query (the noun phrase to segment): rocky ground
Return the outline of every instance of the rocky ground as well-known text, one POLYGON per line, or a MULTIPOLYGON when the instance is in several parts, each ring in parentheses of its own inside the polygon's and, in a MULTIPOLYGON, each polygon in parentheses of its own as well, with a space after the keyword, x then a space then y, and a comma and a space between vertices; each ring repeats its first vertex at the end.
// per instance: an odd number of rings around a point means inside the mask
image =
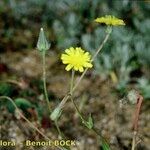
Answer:
MULTIPOLYGON (((132 133, 133 135, 132 126, 133 115, 135 108, 135 106, 128 103, 121 105, 119 100, 123 98, 118 96, 114 89, 114 86, 110 79, 106 80, 102 80, 100 76, 94 74, 92 70, 87 73, 87 74, 76 91, 74 95, 76 103, 84 115, 87 116, 91 113, 94 119, 95 125, 101 132, 101 133, 107 140, 110 144, 112 150, 131 150, 132 133)), ((21 83, 27 88, 33 88, 29 85, 33 79, 41 80, 42 70, 41 60, 39 53, 35 50, 29 50, 21 52, 11 52, 0 54, 0 59, 1 63, 5 65, 7 69, 3 69, 0 75, 1 80, 16 80, 21 83)), ((77 140, 77 146, 71 149, 86 150, 96 150, 100 149, 99 144, 99 140, 94 133, 83 126, 71 102, 69 100, 64 108, 64 110, 59 122, 60 127, 67 137, 67 138, 77 140)), ((52 93, 51 100, 51 107, 54 108, 61 100, 66 93, 69 86, 70 74, 64 70, 64 66, 60 63, 58 55, 52 51, 48 53, 46 60, 47 68, 47 84, 49 93, 52 93)), ((43 138, 35 132, 23 119, 16 119, 11 113, 10 115, 4 106, 1 110, 0 120, 1 138, 4 139, 12 139, 17 141, 16 150, 25 149, 20 143, 20 142, 30 138, 36 140, 43 138)), ((148 150, 150 143, 150 131, 149 133, 150 125, 149 123, 150 117, 149 113, 150 101, 144 101, 140 115, 138 137, 139 142, 137 146, 137 150, 148 150)), ((33 119, 32 122, 38 127, 48 136, 54 139, 58 138, 55 129, 50 121, 46 127, 40 125, 39 121, 33 119)), ((37 99, 40 99, 41 93, 36 93, 37 98, 36 97, 28 98, 32 102, 38 103, 37 99)), ((76 75, 76 81, 79 77, 79 74, 76 75)), ((33 147, 29 149, 39 149, 33 147)), ((22 90, 20 87, 17 89, 22 90)), ((34 87, 35 91, 37 89, 34 87)), ((43 149, 45 148, 38 148, 43 149)))

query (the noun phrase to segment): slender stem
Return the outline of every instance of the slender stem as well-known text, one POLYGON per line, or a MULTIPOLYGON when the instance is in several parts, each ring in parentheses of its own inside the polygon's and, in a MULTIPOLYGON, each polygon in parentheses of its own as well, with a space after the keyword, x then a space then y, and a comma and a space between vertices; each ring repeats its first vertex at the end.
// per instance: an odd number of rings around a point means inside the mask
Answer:
POLYGON ((46 102, 48 106, 49 114, 51 111, 51 110, 48 96, 46 84, 46 69, 45 56, 46 54, 44 50, 42 53, 43 69, 43 82, 44 94, 46 101, 46 102))
POLYGON ((3 82, 6 83, 4 82, 14 84, 18 86, 20 86, 20 83, 18 81, 9 79, 9 80, 0 81, 1 82, 3 82))
POLYGON ((140 112, 143 100, 143 97, 140 95, 139 94, 137 101, 136 107, 134 120, 133 123, 133 130, 136 131, 138 130, 138 124, 140 112))
MULTIPOLYGON (((71 95, 71 100, 74 106, 77 113, 81 119, 83 123, 87 122, 85 118, 80 111, 73 98, 72 97, 71 95)), ((102 141, 106 142, 106 141, 102 136, 96 127, 93 126, 91 129, 95 134, 99 136, 99 137, 102 141)))
MULTIPOLYGON (((105 37, 102 43, 99 48, 98 48, 96 52, 92 58, 91 62, 93 62, 97 56, 98 54, 102 49, 104 45, 107 41, 109 37, 111 32, 108 32, 105 37)), ((85 75, 88 69, 87 67, 82 74, 79 79, 73 87, 72 92, 73 93, 79 85, 81 81, 85 75)), ((66 94, 65 96, 62 100, 61 102, 57 107, 61 109, 62 109, 67 101, 70 97, 70 96, 67 92, 67 96, 66 94)))
POLYGON ((64 136, 61 131, 59 127, 58 122, 59 121, 55 120, 55 125, 58 132, 61 138, 65 137, 64 136))
MULTIPOLYGON (((102 43, 98 49, 97 50, 93 57, 92 56, 91 62, 93 62, 99 53, 102 49, 104 45, 107 41, 110 35, 110 31, 109 33, 107 33, 102 43)), ((84 72, 82 74, 77 82, 73 88, 73 92, 74 92, 80 83, 86 73, 88 69, 87 67, 84 72)))
MULTIPOLYGON (((72 73, 70 87, 70 98, 74 106, 76 111, 84 124, 85 123, 87 122, 85 118, 80 111, 73 98, 73 94, 72 96, 73 92, 73 88, 74 80, 75 72, 76 71, 72 70, 72 73)), ((94 127, 90 130, 94 131, 94 133, 95 133, 104 141, 105 141, 103 137, 101 135, 99 131, 94 127)))
POLYGON ((77 106, 74 101, 73 97, 72 93, 73 95, 73 88, 74 80, 75 72, 72 68, 72 72, 70 84, 70 98, 72 102, 75 107, 76 111, 82 120, 84 120, 84 117, 83 119, 82 115, 79 110, 77 106))
POLYGON ((79 79, 74 86, 72 90, 72 92, 74 92, 78 86, 85 75, 88 69, 87 67, 81 75, 79 79))
POLYGON ((131 150, 135 150, 136 142, 137 131, 134 131, 133 133, 132 142, 132 146, 131 150))
POLYGON ((32 123, 23 115, 14 102, 10 97, 4 96, 0 96, 0 99, 6 99, 10 101, 14 106, 18 112, 21 117, 27 122, 28 122, 28 124, 40 134, 46 139, 49 140, 51 140, 46 136, 36 127, 34 127, 36 126, 32 123))
MULTIPOLYGON (((50 102, 49 101, 47 89, 46 84, 46 66, 45 68, 46 65, 45 60, 46 62, 45 58, 45 54, 46 56, 45 50, 42 54, 43 58, 42 56, 43 64, 43 85, 45 98, 48 106, 49 113, 51 113, 50 102)), ((58 133, 62 138, 63 136, 63 135, 58 125, 58 121, 56 121, 58 120, 54 121, 54 123, 58 132, 58 133)))
POLYGON ((92 61, 94 61, 97 56, 102 49, 104 45, 107 41, 109 37, 111 32, 108 32, 105 37, 103 41, 96 52, 92 58, 91 62, 92 61))
POLYGON ((106 143, 108 142, 104 139, 106 138, 102 138, 104 137, 100 134, 100 132, 97 128, 93 126, 93 128, 91 129, 98 137, 99 135, 99 137, 102 142, 102 143, 106 143))
POLYGON ((72 72, 70 85, 70 91, 71 97, 73 93, 72 94, 73 90, 74 80, 75 72, 72 68, 72 72))
POLYGON ((72 97, 71 95, 71 100, 74 106, 77 113, 81 119, 82 121, 86 122, 86 119, 85 121, 84 116, 82 116, 82 114, 76 104, 73 98, 72 97))
POLYGON ((77 106, 75 102, 74 101, 72 93, 73 95, 73 90, 74 78, 75 72, 72 68, 72 73, 70 85, 70 98, 72 102, 75 107, 76 111, 82 120, 84 120, 84 119, 77 106))
MULTIPOLYGON (((11 98, 6 96, 0 96, 0 99, 5 99, 10 101, 14 106, 19 114, 28 124, 42 136, 47 140, 49 140, 50 142, 51 139, 42 133, 37 127, 24 116, 21 112, 17 106, 11 98)), ((57 147, 62 150, 62 148, 61 147, 56 145, 56 147, 57 147)))
POLYGON ((72 69, 72 75, 70 85, 70 92, 67 94, 65 96, 62 100, 57 107, 57 108, 62 109, 67 101, 70 97, 72 93, 73 89, 73 85, 74 75, 75 73, 72 69))

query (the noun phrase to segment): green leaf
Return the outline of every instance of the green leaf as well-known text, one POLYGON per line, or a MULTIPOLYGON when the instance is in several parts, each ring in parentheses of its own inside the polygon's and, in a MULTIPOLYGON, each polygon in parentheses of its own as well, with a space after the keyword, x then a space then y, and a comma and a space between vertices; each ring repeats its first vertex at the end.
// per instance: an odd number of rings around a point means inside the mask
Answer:
POLYGON ((29 101, 23 98, 18 98, 14 100, 14 101, 18 108, 22 109, 23 110, 27 110, 29 108, 33 107, 32 103, 29 101))
POLYGON ((8 101, 6 102, 6 106, 7 110, 11 113, 14 113, 15 109, 15 106, 11 103, 13 102, 8 101))
POLYGON ((85 121, 81 116, 82 123, 89 129, 92 129, 94 125, 93 119, 90 113, 88 120, 89 121, 85 121))
POLYGON ((11 96, 14 90, 14 89, 10 84, 6 83, 1 83, 0 86, 0 95, 7 96, 11 96))
MULTIPOLYGON (((29 108, 34 107, 34 105, 29 101, 23 98, 16 98, 14 101, 14 102, 18 108, 24 111, 25 111, 29 108)), ((11 103, 13 102, 7 101, 3 102, 5 103, 1 103, 6 106, 6 107, 10 113, 14 113, 15 111, 15 106, 11 103)))
POLYGON ((102 150, 111 150, 108 144, 108 142, 107 144, 104 140, 102 143, 102 150))
POLYGON ((94 124, 93 121, 93 119, 90 113, 88 120, 89 129, 92 129, 94 124))

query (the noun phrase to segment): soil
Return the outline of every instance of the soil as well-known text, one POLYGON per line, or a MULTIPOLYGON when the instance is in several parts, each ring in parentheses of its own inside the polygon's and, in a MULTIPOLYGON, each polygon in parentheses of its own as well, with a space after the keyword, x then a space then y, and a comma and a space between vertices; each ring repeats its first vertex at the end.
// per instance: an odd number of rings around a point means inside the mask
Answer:
MULTIPOLYGON (((100 131, 110 145, 112 150, 131 150, 131 145, 133 130, 132 132, 133 115, 135 110, 135 106, 128 103, 121 105, 119 100, 122 99, 115 91, 115 87, 110 79, 103 80, 100 75, 95 75, 91 69, 82 81, 77 89, 74 94, 74 98, 76 103, 79 107, 82 113, 88 118, 88 115, 91 113, 94 120, 94 124, 100 131)), ((1 80, 16 80, 19 82, 23 81, 26 85, 25 88, 31 88, 31 82, 36 79, 37 80, 42 80, 42 68, 40 54, 35 50, 25 50, 21 52, 9 52, 0 54, 0 63, 4 65, 8 69, 3 69, 0 75, 1 80)), ((72 139, 77 141, 77 146, 71 148, 74 150, 97 150, 101 149, 99 145, 100 141, 98 137, 90 130, 83 126, 80 119, 75 110, 70 100, 69 99, 65 106, 61 117, 59 121, 59 125, 61 129, 64 133, 68 139, 72 139)), ((70 73, 65 71, 63 66, 59 60, 59 55, 53 51, 49 51, 46 57, 47 83, 48 91, 51 97, 50 103, 53 110, 65 95, 69 89, 70 73)), ((18 141, 15 150, 28 149, 19 144, 26 139, 31 139, 38 140, 42 138, 39 134, 32 129, 23 119, 16 119, 13 114, 9 113, 4 106, 1 110, 0 120, 1 122, 0 126, 1 130, 1 139, 12 139, 18 141)), ((150 126, 149 122, 150 118, 149 111, 150 101, 144 101, 141 112, 139 122, 139 127, 137 140, 139 142, 137 146, 137 150, 148 150, 150 143, 150 131, 149 133, 150 126)), ((39 121, 31 118, 28 118, 46 135, 52 139, 57 139, 58 135, 52 122, 46 117, 45 117, 43 121, 43 127, 39 121)), ((36 96, 31 97, 27 96, 31 102, 38 103, 37 99, 43 95, 39 92, 34 85, 32 90, 35 90, 36 96)), ((78 80, 80 74, 76 74, 76 80, 78 80)), ((18 87, 19 93, 22 89, 18 87)), ((40 148, 33 148, 36 149, 42 149, 40 148)), ((14 97, 18 97, 15 94, 14 97)))

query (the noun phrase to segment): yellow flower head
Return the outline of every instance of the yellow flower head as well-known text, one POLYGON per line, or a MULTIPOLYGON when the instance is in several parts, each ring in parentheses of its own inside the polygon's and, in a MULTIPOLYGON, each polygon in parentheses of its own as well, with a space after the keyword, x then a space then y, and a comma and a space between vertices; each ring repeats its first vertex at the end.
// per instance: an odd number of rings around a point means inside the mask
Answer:
POLYGON ((79 47, 73 48, 74 47, 70 47, 70 48, 65 50, 65 53, 61 55, 61 59, 63 63, 63 64, 67 64, 66 68, 64 68, 68 71, 72 69, 74 69, 76 71, 83 72, 84 70, 84 68, 90 68, 94 65, 91 64, 91 54, 90 56, 89 52, 85 52, 84 50, 79 47))
POLYGON ((124 21, 121 19, 116 18, 115 16, 107 15, 105 17, 101 17, 94 20, 98 23, 105 23, 106 25, 117 26, 121 25, 125 25, 124 21))

